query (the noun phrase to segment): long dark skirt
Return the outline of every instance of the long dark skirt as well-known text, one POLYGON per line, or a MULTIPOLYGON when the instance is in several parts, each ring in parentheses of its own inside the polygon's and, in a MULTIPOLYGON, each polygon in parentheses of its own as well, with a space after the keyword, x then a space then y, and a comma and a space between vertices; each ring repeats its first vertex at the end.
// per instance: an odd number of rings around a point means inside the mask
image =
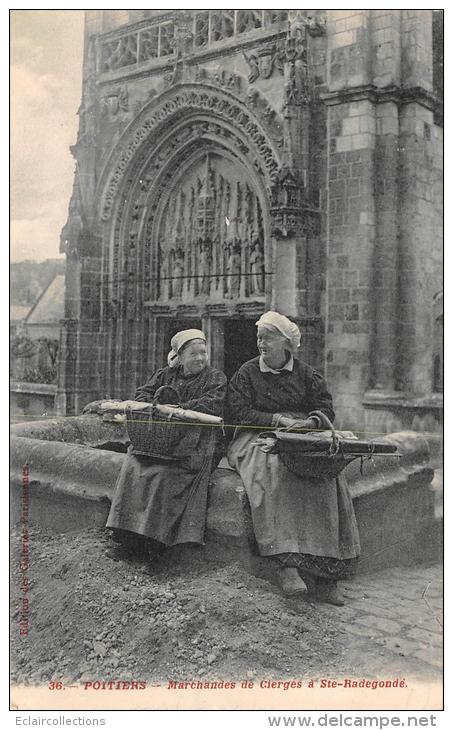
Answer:
POLYGON ((130 448, 125 458, 116 486, 106 527, 129 531, 152 539, 169 546, 186 542, 204 544, 204 540, 209 476, 212 462, 208 458, 198 472, 185 468, 176 462, 161 462, 145 457, 132 455, 130 448))
POLYGON ((233 441, 229 448, 228 457, 230 465, 237 470, 241 477, 249 500, 254 530, 260 554, 264 556, 275 557, 284 554, 302 554, 313 557, 345 561, 360 555, 360 544, 358 530, 351 497, 344 477, 316 479, 309 475, 303 478, 288 470, 277 454, 265 453, 256 442, 256 434, 244 429, 233 441))
POLYGON ((273 556, 278 564, 285 567, 295 567, 299 570, 301 574, 306 574, 310 576, 323 578, 331 580, 336 580, 348 578, 352 576, 356 569, 358 561, 358 556, 350 559, 343 559, 299 553, 287 553, 273 556))

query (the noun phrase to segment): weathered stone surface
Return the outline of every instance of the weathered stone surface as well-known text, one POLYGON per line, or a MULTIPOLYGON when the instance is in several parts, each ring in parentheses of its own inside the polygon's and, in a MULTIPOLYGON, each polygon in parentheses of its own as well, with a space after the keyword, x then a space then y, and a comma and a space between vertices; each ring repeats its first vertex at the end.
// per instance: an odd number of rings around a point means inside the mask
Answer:
POLYGON ((74 417, 47 419, 43 421, 30 422, 17 424, 12 428, 15 436, 48 441, 61 442, 73 444, 81 444, 95 448, 100 448, 122 452, 126 452, 126 447, 129 442, 124 422, 116 422, 111 418, 106 420, 90 415, 74 417))
MULTIPOLYGON (((105 525, 115 484, 124 455, 95 447, 100 443, 107 443, 114 449, 124 445, 124 427, 120 424, 103 422, 97 415, 70 419, 55 419, 50 423, 23 424, 14 427, 11 445, 11 505, 13 522, 19 519, 22 495, 22 468, 27 462, 30 474, 30 519, 60 530, 78 529, 84 525, 105 525), (79 443, 69 443, 70 434, 76 435, 79 443)), ((361 535, 362 555, 359 569, 364 572, 392 565, 403 565, 440 556, 441 522, 434 517, 434 493, 430 486, 434 471, 429 465, 429 448, 424 438, 414 433, 391 434, 391 440, 397 443, 402 458, 378 457, 362 462, 355 460, 345 471, 349 481, 361 535)), ((220 467, 212 475, 207 520, 207 547, 213 555, 226 552, 241 560, 254 572, 263 572, 258 558, 247 500, 240 478, 232 469, 220 467)))
POLYGON ((273 11, 269 10, 167 11, 109 10, 87 11, 82 95, 78 141, 72 148, 77 161, 77 172, 61 249, 67 256, 66 296, 58 393, 58 412, 74 416, 94 397, 132 397, 136 386, 164 362, 174 321, 193 321, 207 330, 211 361, 231 374, 237 365, 228 356, 237 334, 243 360, 253 356, 246 333, 263 310, 276 307, 293 317, 304 330, 304 358, 327 374, 335 398, 338 425, 358 431, 440 431, 439 409, 421 405, 417 397, 440 389, 441 349, 436 339, 442 323, 432 306, 442 287, 442 133, 431 88, 441 89, 441 12, 396 9, 273 11), (363 396, 371 389, 408 393, 408 406, 402 419, 385 403, 369 406, 363 396), (188 185, 195 170, 202 189, 205 215, 199 217, 188 185), (250 238, 254 228, 263 228, 263 250, 251 259, 250 238), (194 248, 193 242, 219 239, 211 267, 208 251, 194 248), (231 220, 230 234, 225 238, 224 216, 231 220), (287 188, 281 184, 288 172, 293 182, 287 188), (248 181, 235 205, 237 187, 248 181), (437 29, 433 53, 432 18, 437 29), (266 285, 260 280, 264 260, 266 285), (256 283, 247 287, 245 274, 256 283))

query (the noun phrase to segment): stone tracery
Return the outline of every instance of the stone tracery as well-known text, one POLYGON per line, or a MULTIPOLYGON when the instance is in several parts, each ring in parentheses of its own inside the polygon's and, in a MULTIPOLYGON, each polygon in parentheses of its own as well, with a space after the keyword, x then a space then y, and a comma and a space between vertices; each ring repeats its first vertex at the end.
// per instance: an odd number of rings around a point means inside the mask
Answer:
MULTIPOLYGON (((142 110, 136 123, 128 127, 117 147, 119 153, 105 166, 98 189, 105 191, 98 203, 109 243, 103 263, 102 316, 109 333, 105 343, 105 358, 109 365, 112 393, 118 390, 121 376, 115 373, 114 353, 136 347, 142 351, 150 346, 149 335, 144 331, 154 313, 173 311, 182 307, 196 315, 209 301, 209 306, 238 307, 240 303, 265 301, 265 259, 271 228, 269 220, 270 192, 281 164, 278 150, 282 150, 281 121, 258 93, 249 107, 230 92, 221 91, 205 81, 202 87, 177 85, 151 100, 142 110)), ((240 89, 240 78, 227 74, 230 88, 240 89)))
POLYGON ((258 197, 252 190, 249 182, 244 182, 243 171, 216 152, 211 152, 196 159, 194 164, 181 175, 181 180, 170 192, 167 199, 161 205, 163 210, 156 234, 159 241, 157 264, 154 268, 158 273, 154 298, 160 301, 180 299, 190 300, 199 296, 217 299, 247 297, 253 293, 259 296, 265 291, 257 270, 264 262, 262 209, 258 197))
MULTIPOLYGON (((175 87, 169 95, 163 94, 160 103, 156 108, 156 99, 143 110, 133 132, 128 131, 128 139, 120 146, 121 152, 113 168, 108 170, 108 183, 101 181, 100 189, 104 191, 101 206, 101 220, 108 220, 126 169, 133 160, 138 150, 143 145, 142 154, 147 155, 152 148, 160 131, 161 123, 170 119, 184 109, 185 114, 208 113, 213 119, 225 124, 233 124, 245 137, 250 144, 247 153, 253 156, 255 165, 266 178, 269 185, 276 177, 279 165, 277 148, 281 147, 282 142, 281 138, 275 139, 275 128, 272 138, 240 100, 229 93, 224 92, 204 86, 193 84, 191 88, 183 87, 175 87), (254 157, 251 149, 255 151, 254 157)), ((272 115, 268 115, 267 124, 276 125, 272 115)))

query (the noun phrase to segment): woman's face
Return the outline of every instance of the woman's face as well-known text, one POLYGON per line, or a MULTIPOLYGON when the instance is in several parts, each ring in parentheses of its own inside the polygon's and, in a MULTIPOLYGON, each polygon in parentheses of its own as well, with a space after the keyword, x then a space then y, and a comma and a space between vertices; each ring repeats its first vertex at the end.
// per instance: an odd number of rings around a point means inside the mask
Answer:
POLYGON ((206 344, 202 339, 195 339, 187 343, 178 353, 179 360, 184 370, 184 374, 189 375, 199 374, 207 365, 208 362, 206 344))
POLYGON ((265 362, 274 364, 274 366, 278 366, 280 363, 284 364, 286 360, 286 348, 287 342, 285 337, 275 329, 270 327, 263 327, 259 326, 257 333, 257 343, 258 349, 265 362))

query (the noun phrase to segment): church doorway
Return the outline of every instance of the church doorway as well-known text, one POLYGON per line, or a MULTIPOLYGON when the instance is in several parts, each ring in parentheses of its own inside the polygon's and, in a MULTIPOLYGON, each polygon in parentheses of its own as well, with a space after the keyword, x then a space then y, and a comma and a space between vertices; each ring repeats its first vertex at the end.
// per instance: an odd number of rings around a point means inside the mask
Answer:
POLYGON ((224 372, 229 380, 242 364, 258 355, 256 340, 256 331, 255 318, 251 319, 229 319, 224 321, 224 372))
POLYGON ((182 330, 189 329, 202 329, 202 323, 200 319, 179 318, 181 319, 169 319, 167 323, 167 328, 166 337, 169 344, 171 339, 177 332, 182 330))
POLYGON ((156 349, 153 355, 154 366, 156 369, 167 365, 167 357, 170 350, 170 342, 172 337, 179 331, 187 329, 202 329, 202 323, 200 318, 171 318, 163 317, 157 319, 157 328, 156 349))
POLYGON ((223 371, 229 380, 243 363, 257 356, 258 352, 256 342, 256 327, 255 322, 259 315, 256 315, 252 318, 208 318, 204 321, 200 318, 182 318, 157 317, 157 330, 156 347, 152 359, 155 368, 161 367, 166 364, 167 354, 170 348, 170 340, 178 331, 191 328, 200 329, 206 333, 208 340, 208 348, 211 363, 223 371))

